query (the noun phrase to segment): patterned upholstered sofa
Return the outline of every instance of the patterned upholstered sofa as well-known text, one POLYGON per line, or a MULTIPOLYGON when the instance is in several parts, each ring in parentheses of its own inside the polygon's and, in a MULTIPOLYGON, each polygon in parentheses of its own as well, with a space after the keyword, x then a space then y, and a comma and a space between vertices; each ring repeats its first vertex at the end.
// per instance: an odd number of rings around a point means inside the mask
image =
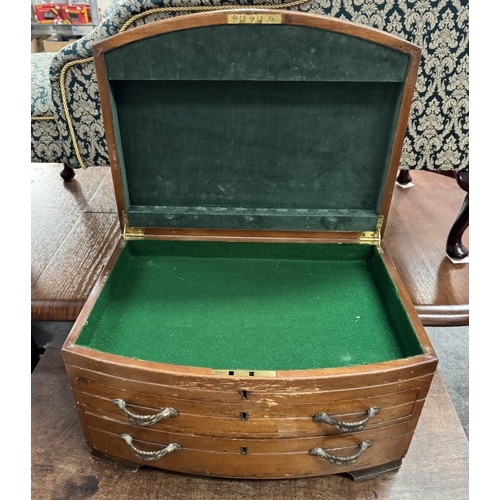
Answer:
POLYGON ((423 53, 409 125, 405 140, 398 180, 401 185, 408 185, 411 181, 410 170, 415 169, 454 174, 459 184, 467 193, 461 210, 448 238, 447 253, 452 259, 464 259, 469 251, 461 244, 461 237, 468 225, 468 125, 468 0, 234 0, 116 0, 111 12, 92 32, 55 53, 32 53, 31 138, 31 162, 65 164, 61 175, 66 181, 73 178, 75 169, 109 164, 92 52, 94 42, 131 28, 165 18, 194 12, 245 6, 292 9, 351 20, 393 33, 422 47, 423 53))

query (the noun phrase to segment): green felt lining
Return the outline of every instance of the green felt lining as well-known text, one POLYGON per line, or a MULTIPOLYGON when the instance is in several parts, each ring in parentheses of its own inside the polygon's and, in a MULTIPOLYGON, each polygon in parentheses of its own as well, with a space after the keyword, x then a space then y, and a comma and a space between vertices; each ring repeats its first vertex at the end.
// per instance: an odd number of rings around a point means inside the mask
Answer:
POLYGON ((301 26, 277 25, 216 25, 191 28, 148 36, 113 48, 103 53, 125 206, 131 226, 147 227, 322 231, 359 231, 375 229, 380 211, 408 67, 408 54, 372 41, 334 31, 301 26))
POLYGON ((105 54, 108 78, 120 80, 182 80, 275 81, 290 81, 401 82, 405 80, 408 61, 408 55, 389 47, 353 36, 328 30, 283 24, 279 25, 217 25, 198 27, 165 33, 140 39, 122 46, 116 47, 105 54))
POLYGON ((77 340, 77 344, 97 350, 143 360, 216 369, 281 370, 327 368, 377 363, 417 355, 423 352, 390 276, 377 251, 371 246, 348 244, 292 244, 159 241, 129 241, 124 248, 77 340))
POLYGON ((241 82, 135 81, 125 80, 112 83, 120 129, 121 163, 127 182, 127 212, 131 226, 255 229, 360 231, 374 229, 379 214, 380 190, 385 178, 392 140, 393 126, 401 89, 399 83, 291 82, 241 82))

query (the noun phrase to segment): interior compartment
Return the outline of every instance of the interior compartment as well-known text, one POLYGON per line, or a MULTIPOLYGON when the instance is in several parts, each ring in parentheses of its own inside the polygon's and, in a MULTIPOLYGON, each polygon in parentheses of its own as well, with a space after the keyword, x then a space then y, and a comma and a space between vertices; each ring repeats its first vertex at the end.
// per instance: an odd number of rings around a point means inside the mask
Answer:
POLYGON ((131 358, 177 365, 236 370, 283 370, 329 368, 378 363, 422 354, 423 352, 394 284, 376 248, 368 245, 348 244, 274 243, 144 240, 127 242, 107 280, 77 340, 77 345, 131 358))

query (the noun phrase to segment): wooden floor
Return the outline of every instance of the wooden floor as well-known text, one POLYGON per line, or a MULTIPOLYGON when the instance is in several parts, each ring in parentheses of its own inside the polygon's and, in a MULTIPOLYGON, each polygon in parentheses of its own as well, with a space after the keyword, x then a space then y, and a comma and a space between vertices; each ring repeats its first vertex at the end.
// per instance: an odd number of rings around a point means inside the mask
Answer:
MULTIPOLYGON (((98 276, 119 238, 119 228, 110 171, 109 167, 96 167, 77 171, 74 181, 64 183, 59 176, 61 166, 57 164, 32 164, 31 218, 32 222, 31 246, 32 258, 31 278, 32 288, 32 321, 75 321, 98 276)), ((414 187, 407 189, 396 187, 384 241, 425 326, 448 326, 469 325, 469 264, 453 264, 445 255, 446 237, 463 201, 465 194, 451 178, 427 172, 412 172, 414 187)), ((468 247, 468 229, 463 240, 468 247)))

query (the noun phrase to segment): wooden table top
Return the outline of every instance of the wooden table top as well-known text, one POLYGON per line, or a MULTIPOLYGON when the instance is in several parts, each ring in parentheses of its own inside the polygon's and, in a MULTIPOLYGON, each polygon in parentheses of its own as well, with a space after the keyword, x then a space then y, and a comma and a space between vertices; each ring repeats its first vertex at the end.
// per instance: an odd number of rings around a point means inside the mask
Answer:
MULTIPOLYGON (((461 326, 469 324, 469 263, 453 264, 445 254, 447 236, 465 198, 465 193, 452 178, 434 173, 422 171, 412 171, 413 187, 405 189, 396 186, 393 197, 384 239, 387 248, 395 264, 422 322, 426 326, 461 326)), ((469 248, 469 229, 465 230, 462 241, 465 246, 469 248)))
POLYGON ((31 164, 31 317, 32 321, 74 321, 78 315, 104 266, 108 260, 120 236, 119 226, 111 176, 110 167, 96 167, 78 171, 74 181, 64 183, 58 174, 62 168, 60 164, 31 164))
MULTIPOLYGON (((96 167, 77 171, 74 181, 64 183, 59 176, 60 164, 31 164, 32 232, 31 236, 32 266, 32 321, 71 321, 75 320, 118 240, 120 235, 110 169, 106 167, 96 167)), ((469 321, 469 264, 452 264, 445 254, 446 239, 464 198, 465 194, 452 178, 415 170, 412 174, 414 187, 407 189, 396 187, 384 240, 405 285, 425 326, 450 326, 467 325, 469 321)), ((468 247, 468 229, 463 240, 468 247)))
POLYGON ((85 441, 60 352, 65 336, 59 335, 52 341, 32 375, 32 419, 31 423, 32 495, 33 499, 94 498, 101 500, 152 499, 160 498, 197 500, 220 499, 242 500, 263 499, 348 499, 440 500, 444 498, 469 499, 468 482, 468 442, 439 372, 435 376, 408 453, 398 471, 357 483, 347 477, 335 475, 317 478, 282 480, 235 480, 190 476, 144 467, 135 473, 92 458, 85 441))

